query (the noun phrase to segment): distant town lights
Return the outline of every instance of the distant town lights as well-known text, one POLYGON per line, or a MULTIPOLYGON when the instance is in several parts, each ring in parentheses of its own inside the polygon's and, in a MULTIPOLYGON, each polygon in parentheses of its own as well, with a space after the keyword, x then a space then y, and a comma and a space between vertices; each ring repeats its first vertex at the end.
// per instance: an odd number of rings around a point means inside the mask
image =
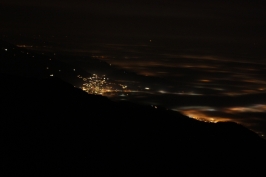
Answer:
POLYGON ((157 92, 161 93, 167 93, 167 92, 163 90, 161 90, 157 92))

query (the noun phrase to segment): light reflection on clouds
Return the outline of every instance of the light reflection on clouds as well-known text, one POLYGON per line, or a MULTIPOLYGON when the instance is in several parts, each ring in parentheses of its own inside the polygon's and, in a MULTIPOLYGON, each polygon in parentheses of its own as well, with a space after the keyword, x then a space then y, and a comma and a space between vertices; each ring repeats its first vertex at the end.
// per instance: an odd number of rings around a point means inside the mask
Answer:
POLYGON ((226 112, 232 113, 237 112, 266 112, 266 105, 260 104, 254 104, 256 105, 252 105, 247 107, 236 107, 226 108, 225 111, 226 112))
POLYGON ((249 62, 245 61, 237 61, 211 56, 193 56, 187 55, 181 57, 186 58, 186 62, 183 59, 177 58, 170 60, 166 58, 154 58, 154 60, 147 59, 144 57, 136 58, 138 57, 132 57, 131 59, 123 60, 116 60, 112 61, 113 64, 134 71, 139 74, 147 76, 154 76, 174 78, 178 80, 183 80, 189 77, 187 81, 191 82, 191 86, 199 85, 199 82, 204 82, 209 88, 214 87, 208 84, 224 85, 233 87, 226 91, 229 93, 219 93, 225 95, 230 95, 234 94, 233 88, 237 87, 236 94, 240 94, 239 91, 240 91, 244 94, 250 93, 254 93, 260 89, 266 86, 266 82, 257 73, 259 69, 257 67, 262 67, 257 64, 259 63, 254 64, 254 68, 250 68, 249 62), (194 61, 195 57, 197 60, 201 59, 200 63, 205 61, 204 60, 210 61, 215 61, 216 63, 212 63, 200 64, 194 61), (229 62, 238 63, 235 65, 224 65, 224 63, 229 62), (255 85, 252 88, 250 84, 255 85), (248 88, 251 88, 255 90, 249 90, 248 88), (191 76, 196 77, 191 79, 191 76), (200 75, 202 77, 197 79, 200 75), (242 66, 238 66, 239 63, 242 66))
POLYGON ((202 111, 196 110, 176 110, 178 111, 185 115, 189 116, 188 117, 196 119, 201 121, 210 122, 216 123, 217 122, 232 121, 230 118, 217 117, 213 117, 206 114, 202 111))
POLYGON ((161 80, 154 80, 150 81, 151 77, 147 77, 141 81, 133 77, 128 82, 126 78, 116 80, 122 83, 126 83, 130 87, 139 87, 131 90, 133 94, 126 97, 130 100, 141 102, 153 102, 153 104, 164 105, 169 108, 180 112, 193 118, 205 121, 213 122, 222 121, 233 121, 255 130, 266 128, 266 123, 261 128, 258 122, 265 120, 266 104, 266 82, 264 77, 266 70, 266 64, 263 59, 246 57, 245 55, 235 57, 232 55, 223 55, 221 52, 216 55, 202 54, 193 53, 188 55, 189 52, 180 51, 162 46, 152 46, 148 44, 131 45, 115 44, 109 44, 100 52, 91 53, 94 57, 112 64, 112 66, 123 68, 134 72, 138 75, 161 78, 161 80), (151 90, 144 90, 147 86, 151 90), (137 88, 142 88, 143 90, 137 88))
POLYGON ((201 121, 210 122, 217 123, 215 122, 226 121, 233 121, 237 123, 241 124, 247 127, 262 136, 265 132, 265 127, 264 125, 266 120, 262 118, 266 115, 266 104, 254 104, 252 105, 247 106, 223 107, 217 108, 206 106, 192 106, 178 107, 172 110, 178 111, 187 116, 201 121), (261 125, 258 123, 261 122, 261 125))

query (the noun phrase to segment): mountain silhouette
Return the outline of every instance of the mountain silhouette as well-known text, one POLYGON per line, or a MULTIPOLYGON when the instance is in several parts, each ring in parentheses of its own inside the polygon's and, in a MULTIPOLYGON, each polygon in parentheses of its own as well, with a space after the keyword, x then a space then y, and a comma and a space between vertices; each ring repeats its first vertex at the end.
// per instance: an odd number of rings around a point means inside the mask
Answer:
POLYGON ((56 77, 49 77, 42 79, 19 77, 1 73, 0 99, 1 103, 1 118, 2 146, 1 157, 3 164, 2 176, 23 175, 45 176, 52 175, 82 175, 105 176, 122 175, 126 176, 147 175, 217 175, 221 174, 226 175, 232 174, 253 176, 257 174, 265 174, 263 162, 266 156, 266 142, 255 133, 238 124, 231 122, 210 123, 202 122, 189 118, 175 111, 159 109, 149 106, 144 106, 128 102, 114 102, 105 97, 97 95, 91 95, 56 77))

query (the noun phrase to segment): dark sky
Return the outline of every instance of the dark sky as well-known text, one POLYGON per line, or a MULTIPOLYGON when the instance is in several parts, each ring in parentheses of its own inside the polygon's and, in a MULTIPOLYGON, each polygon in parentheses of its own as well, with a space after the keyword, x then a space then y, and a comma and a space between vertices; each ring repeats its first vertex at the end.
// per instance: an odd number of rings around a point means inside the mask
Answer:
POLYGON ((162 39, 166 43, 161 43, 161 45, 169 45, 178 48, 190 49, 194 51, 216 51, 221 49, 220 53, 228 52, 228 45, 231 51, 238 53, 249 53, 248 55, 261 58, 265 56, 262 51, 265 47, 265 23, 266 19, 265 10, 265 5, 260 1, 242 1, 238 0, 226 1, 212 1, 204 0, 199 2, 191 0, 186 1, 160 0, 154 2, 137 0, 126 1, 118 0, 111 1, 103 0, 92 1, 82 0, 68 0, 64 1, 54 0, 38 1, 2 0, 0 3, 0 35, 9 35, 9 42, 22 44, 27 42, 21 36, 28 40, 34 36, 43 35, 43 41, 51 41, 64 44, 69 43, 75 44, 89 48, 88 44, 96 42, 109 43, 116 43, 128 41, 135 42, 148 41, 149 39, 158 40, 162 39), (48 36, 57 36, 53 39, 44 38, 48 36), (67 41, 61 38, 67 36, 67 41), (172 40, 166 42, 165 39, 172 40), (11 40, 12 37, 17 40, 11 40))
POLYGON ((242 1, 167 1, 157 1, 153 2, 149 1, 111 1, 103 0, 93 1, 77 0, 73 1, 69 0, 63 1, 55 0, 37 1, 23 0, 25 1, 15 0, 3 0, 0 2, 1 24, 1 33, 34 33, 47 34, 49 33, 69 35, 78 35, 121 36, 134 36, 139 37, 146 36, 177 37, 181 36, 190 37, 212 37, 221 38, 234 36, 239 38, 243 37, 250 38, 265 36, 263 30, 265 26, 265 6, 259 1, 242 2, 242 1))

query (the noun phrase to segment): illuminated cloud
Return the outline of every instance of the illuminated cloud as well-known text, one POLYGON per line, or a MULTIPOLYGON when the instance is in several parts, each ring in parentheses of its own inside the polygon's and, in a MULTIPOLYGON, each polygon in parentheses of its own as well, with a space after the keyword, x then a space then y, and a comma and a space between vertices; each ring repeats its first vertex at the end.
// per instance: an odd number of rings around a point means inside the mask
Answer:
POLYGON ((256 104, 254 105, 253 105, 245 107, 233 107, 224 109, 226 113, 227 112, 231 112, 229 113, 238 112, 266 112, 266 105, 260 104, 256 104))

